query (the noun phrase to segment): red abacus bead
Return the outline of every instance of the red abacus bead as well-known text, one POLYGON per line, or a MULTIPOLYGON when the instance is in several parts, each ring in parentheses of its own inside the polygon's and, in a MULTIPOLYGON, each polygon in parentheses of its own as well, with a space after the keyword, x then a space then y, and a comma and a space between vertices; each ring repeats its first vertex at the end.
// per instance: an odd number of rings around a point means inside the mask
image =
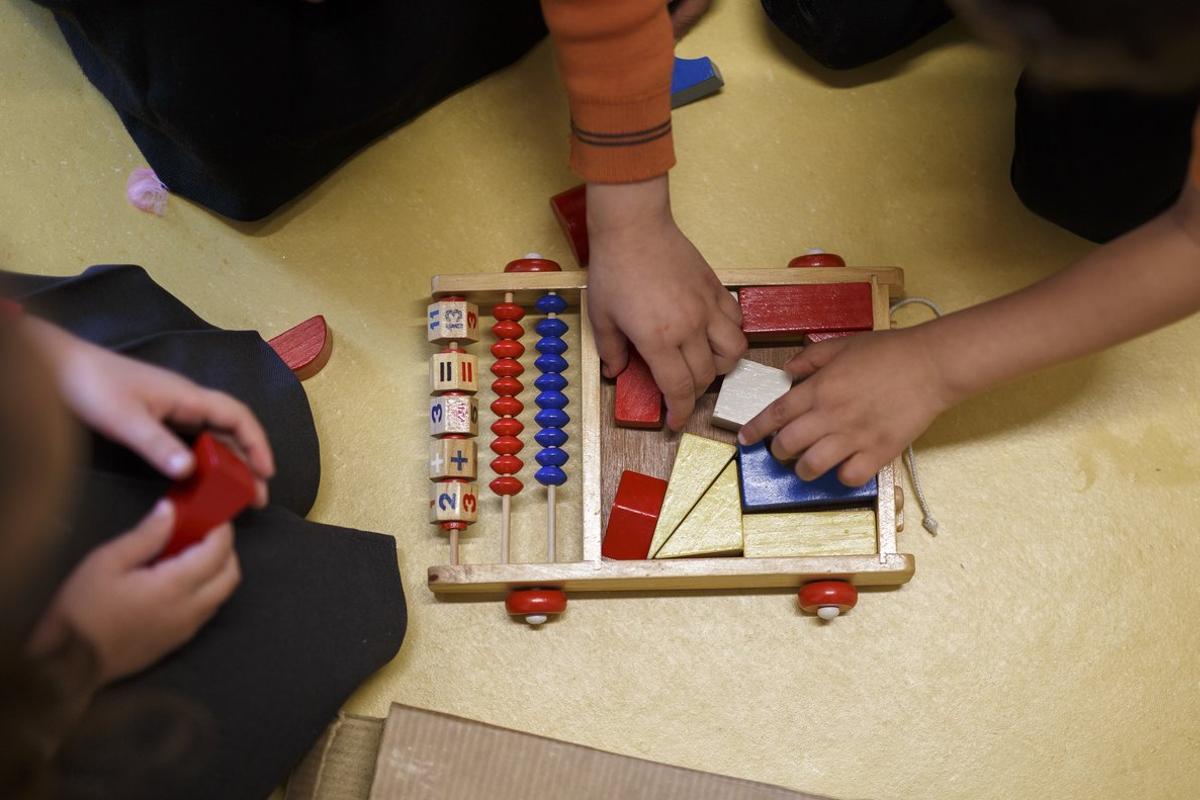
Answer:
POLYGON ((503 377, 495 380, 492 384, 492 389, 498 396, 514 396, 520 393, 523 389, 523 385, 516 378, 510 377, 503 377))
POLYGON ((492 373, 501 377, 515 377, 521 375, 524 371, 524 367, 517 361, 511 358, 503 358, 493 363, 491 369, 492 373))
POLYGON ((511 417, 504 417, 495 421, 491 426, 491 432, 498 436, 518 436, 524 429, 524 425, 518 420, 511 417))
POLYGON ((491 443, 491 449, 496 453, 502 455, 514 455, 522 450, 524 445, 520 440, 512 436, 500 436, 491 443))
POLYGON ((513 303, 500 303, 493 307, 493 315, 497 320, 506 321, 519 321, 524 317, 525 313, 524 309, 520 306, 513 303))
POLYGON ((816 267, 842 267, 846 266, 844 259, 839 255, 831 253, 809 253, 792 259, 787 266, 791 268, 816 267))
POLYGON ((835 580, 826 580, 807 583, 799 591, 799 603, 802 610, 808 613, 817 613, 820 608, 827 606, 835 606, 842 612, 848 611, 856 605, 858 593, 855 587, 847 581, 835 580))
POLYGON ((516 495, 523 489, 523 485, 520 480, 509 475, 505 475, 492 480, 489 486, 496 495, 516 495))
POLYGON ((501 475, 509 475, 517 473, 523 466, 523 461, 514 455, 502 455, 492 460, 490 465, 494 472, 501 475))
POLYGON ((468 523, 463 521, 449 521, 440 523, 443 530, 448 531, 456 530, 460 531, 468 529, 468 523))
POLYGON ((492 344, 490 350, 493 356, 497 358, 519 358, 525 351, 523 344, 519 341, 515 339, 502 339, 492 344))
POLYGON ((551 614, 562 613, 566 607, 566 595, 562 590, 546 589, 522 589, 512 591, 506 599, 506 610, 511 615, 540 614, 551 614))
POLYGON ((491 403, 490 407, 493 413, 500 417, 508 416, 511 417, 516 417, 523 411, 524 407, 523 403, 514 397, 500 397, 491 403))
POLYGON ((492 326, 491 331, 498 339, 518 339, 525 334, 522 326, 514 320, 500 320, 492 326))

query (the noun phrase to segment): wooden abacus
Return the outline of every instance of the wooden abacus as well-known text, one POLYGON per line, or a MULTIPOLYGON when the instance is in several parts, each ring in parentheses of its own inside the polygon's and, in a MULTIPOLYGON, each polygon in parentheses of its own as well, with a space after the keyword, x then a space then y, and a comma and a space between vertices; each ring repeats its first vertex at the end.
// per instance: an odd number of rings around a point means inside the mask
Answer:
MULTIPOLYGON (((434 321, 444 327, 448 309, 469 320, 482 308, 495 317, 493 353, 496 358, 493 411, 496 415, 492 490, 501 497, 501 538, 498 563, 459 564, 458 535, 477 518, 474 478, 436 475, 431 518, 450 533, 451 563, 428 569, 428 586, 437 595, 505 596, 508 613, 537 625, 565 609, 567 592, 775 589, 799 590, 801 608, 828 618, 855 605, 858 586, 898 586, 914 575, 914 557, 897 551, 897 534, 903 527, 902 494, 897 486, 898 460, 878 472, 875 504, 875 553, 867 555, 812 555, 768 558, 718 557, 610 561, 601 555, 602 534, 623 468, 667 477, 679 437, 669 431, 618 428, 613 424, 613 382, 604 381, 587 311, 587 271, 563 271, 553 262, 531 255, 508 264, 504 273, 443 275, 433 277, 428 340, 450 346, 434 358, 431 374, 434 394, 431 431, 439 436, 439 413, 449 420, 448 402, 456 405, 456 420, 469 415, 471 424, 461 423, 452 433, 466 436, 476 434, 474 357, 459 351, 457 344, 478 338, 464 330, 435 330, 434 321), (517 398, 523 387, 520 382, 524 307, 532 303, 545 315, 539 322, 538 397, 538 481, 546 486, 546 560, 535 563, 510 563, 511 499, 524 488, 518 478, 522 404, 517 398), (555 543, 556 489, 574 471, 581 498, 581 559, 558 561, 555 543), (572 471, 560 446, 567 440, 568 402, 577 408, 580 462, 572 471), (563 352, 578 353, 580 384, 568 391, 563 352), (563 338, 570 328, 558 315, 578 311, 577 346, 573 348, 563 338), (454 513, 439 507, 442 500, 454 513)), ((804 269, 718 269, 717 276, 728 289, 769 286, 864 284, 869 288, 874 330, 890 328, 890 297, 903 291, 901 269, 828 266, 829 258, 793 262, 804 269)), ((730 442, 734 435, 709 425, 714 396, 702 397, 685 431, 730 442)), ((797 350, 776 344, 752 346, 750 354, 763 361, 781 363, 797 350)))

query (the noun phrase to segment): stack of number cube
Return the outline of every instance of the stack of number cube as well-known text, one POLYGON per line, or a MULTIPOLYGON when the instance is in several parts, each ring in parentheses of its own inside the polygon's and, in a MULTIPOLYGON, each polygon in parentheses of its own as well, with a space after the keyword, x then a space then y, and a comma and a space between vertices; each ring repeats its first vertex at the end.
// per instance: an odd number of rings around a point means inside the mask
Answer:
POLYGON ((444 531, 463 530, 477 519, 478 504, 476 436, 478 432, 478 370, 477 357, 462 349, 478 340, 478 308, 461 297, 449 297, 436 300, 428 306, 427 323, 428 342, 445 348, 431 357, 430 370, 431 403, 430 408, 430 433, 433 438, 429 454, 429 478, 433 483, 430 505, 430 521, 441 526, 444 531))

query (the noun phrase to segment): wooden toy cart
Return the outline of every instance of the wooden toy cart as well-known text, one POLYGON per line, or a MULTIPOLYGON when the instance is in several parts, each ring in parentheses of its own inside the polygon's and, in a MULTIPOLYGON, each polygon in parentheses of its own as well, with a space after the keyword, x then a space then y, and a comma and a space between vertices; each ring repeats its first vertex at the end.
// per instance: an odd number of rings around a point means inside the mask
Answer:
MULTIPOLYGON (((897 532, 903 529, 903 495, 898 485, 898 460, 878 472, 878 494, 875 502, 876 552, 868 555, 818 555, 776 558, 708 557, 626 561, 601 558, 602 536, 623 468, 668 478, 679 436, 667 430, 641 430, 616 427, 613 420, 613 382, 604 380, 587 313, 587 271, 539 271, 435 276, 432 281, 433 300, 452 298, 477 305, 480 328, 502 302, 532 306, 549 291, 566 300, 565 315, 578 314, 569 351, 579 365, 577 384, 569 387, 572 435, 578 437, 578 459, 565 466, 581 500, 581 558, 560 561, 555 554, 554 508, 521 518, 518 536, 550 519, 549 541, 541 563, 509 563, 507 515, 495 563, 458 563, 458 530, 451 531, 451 563, 428 569, 428 585, 437 596, 468 595, 506 597, 508 612, 537 625, 565 607, 566 594, 635 591, 772 589, 801 590, 801 606, 827 619, 855 605, 856 586, 896 586, 907 582, 914 574, 914 557, 897 551, 897 532)), ((724 269, 716 272, 726 287, 861 283, 870 286, 874 330, 890 327, 890 297, 902 293, 903 272, 898 268, 811 267, 783 269, 724 269)), ((711 392, 700 399, 686 431, 731 442, 734 434, 709 426, 714 397, 711 392)), ((778 367, 798 349, 794 340, 786 345, 751 345, 749 357, 778 367)), ((491 476, 484 462, 481 438, 479 462, 479 514, 492 514, 500 499, 489 495, 485 484, 491 476)), ((480 433, 486 427, 483 410, 494 396, 479 383, 480 433)), ((497 340, 483 332, 478 367, 481 376, 488 361, 485 348, 497 340)))

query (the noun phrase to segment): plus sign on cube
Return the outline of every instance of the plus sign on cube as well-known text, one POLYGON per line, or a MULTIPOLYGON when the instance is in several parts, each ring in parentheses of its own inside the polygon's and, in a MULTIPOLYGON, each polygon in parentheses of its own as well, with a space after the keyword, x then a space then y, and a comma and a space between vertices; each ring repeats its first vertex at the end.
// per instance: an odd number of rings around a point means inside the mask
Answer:
POLYGON ((440 300, 429 304, 427 312, 427 335, 429 343, 446 344, 456 341, 465 344, 478 342, 478 309, 476 305, 462 300, 440 300))
POLYGON ((474 439, 444 438, 430 441, 429 478, 434 481, 441 481, 453 478, 472 480, 476 478, 477 463, 476 458, 476 443, 474 439))

